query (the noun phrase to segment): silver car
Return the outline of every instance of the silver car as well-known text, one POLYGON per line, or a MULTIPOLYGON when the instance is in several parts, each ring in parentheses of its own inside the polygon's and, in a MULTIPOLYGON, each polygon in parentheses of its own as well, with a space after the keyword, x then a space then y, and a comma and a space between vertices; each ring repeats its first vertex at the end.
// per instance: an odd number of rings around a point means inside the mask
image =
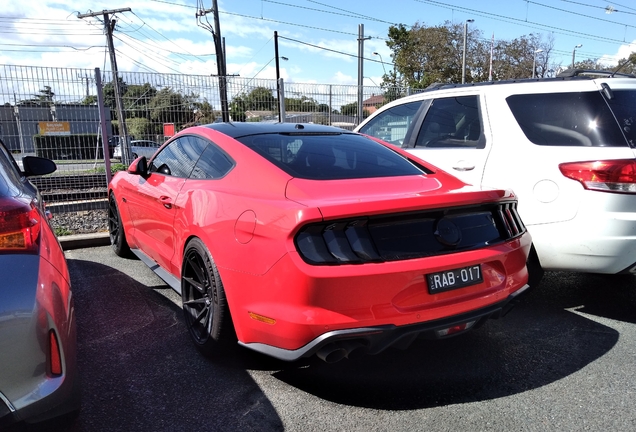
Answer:
MULTIPOLYGON (((149 159, 153 156, 156 151, 161 145, 153 141, 147 140, 131 140, 130 145, 132 158, 133 160, 140 156, 145 156, 149 159)), ((118 144, 114 150, 113 157, 117 159, 121 159, 122 155, 121 144, 118 144)))
POLYGON ((56 170, 56 166, 51 160, 37 157, 23 157, 21 169, 0 140, 0 267, 2 271, 0 282, 0 429, 16 422, 34 423, 79 410, 79 387, 76 354, 76 325, 73 293, 71 289, 68 269, 64 254, 48 222, 48 216, 39 193, 27 177, 47 174, 56 170))

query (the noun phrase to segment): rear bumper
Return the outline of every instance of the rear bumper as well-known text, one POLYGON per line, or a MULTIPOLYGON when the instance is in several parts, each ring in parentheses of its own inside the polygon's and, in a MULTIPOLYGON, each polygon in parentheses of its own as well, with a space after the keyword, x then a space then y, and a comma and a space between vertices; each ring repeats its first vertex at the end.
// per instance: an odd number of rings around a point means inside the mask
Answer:
POLYGON ((73 297, 70 286, 63 274, 67 274, 64 261, 60 263, 61 268, 54 266, 46 259, 36 255, 3 255, 0 259, 0 267, 17 270, 4 274, 3 294, 11 301, 0 302, 0 348, 3 354, 0 358, 0 430, 7 425, 20 421, 29 423, 43 421, 79 409, 79 378, 77 368, 77 330, 73 297), (55 333, 59 346, 62 368, 62 375, 49 374, 49 346, 48 337, 50 330, 55 333))
POLYGON ((584 192, 577 213, 573 219, 567 221, 534 225, 528 225, 542 267, 546 270, 560 270, 593 273, 614 274, 629 271, 636 263, 636 197, 632 195, 589 191, 584 192))
POLYGON ((244 343, 239 341, 240 345, 258 352, 286 361, 293 361, 316 354, 327 361, 331 360, 336 361, 344 357, 350 357, 366 354, 377 354, 392 346, 403 349, 408 347, 417 337, 440 338, 438 331, 469 323, 475 323, 469 328, 474 328, 480 325, 489 318, 498 318, 504 315, 530 290, 530 286, 526 284, 503 301, 477 310, 433 321, 401 326, 387 325, 362 328, 356 328, 332 331, 321 335, 299 349, 288 350, 260 343, 244 343))

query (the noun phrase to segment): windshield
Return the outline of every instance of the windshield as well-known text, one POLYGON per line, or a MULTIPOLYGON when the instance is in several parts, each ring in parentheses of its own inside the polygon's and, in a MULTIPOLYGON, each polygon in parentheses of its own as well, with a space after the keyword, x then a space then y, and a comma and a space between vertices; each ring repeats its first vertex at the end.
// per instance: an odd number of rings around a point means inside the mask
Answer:
POLYGON ((416 175, 425 174, 423 170, 401 155, 370 139, 356 134, 346 133, 328 134, 263 134, 238 137, 237 140, 249 147, 289 174, 298 178, 327 180, 416 175))

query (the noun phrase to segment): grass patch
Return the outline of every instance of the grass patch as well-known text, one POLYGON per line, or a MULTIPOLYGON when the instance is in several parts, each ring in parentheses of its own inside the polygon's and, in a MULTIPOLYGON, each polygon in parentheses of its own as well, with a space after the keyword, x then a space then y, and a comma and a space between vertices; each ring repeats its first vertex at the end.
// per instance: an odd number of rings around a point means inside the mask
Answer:
MULTIPOLYGON (((114 174, 119 171, 125 171, 128 167, 128 166, 121 163, 114 163, 110 165, 111 174, 114 174)), ((105 167, 101 166, 94 169, 93 172, 98 174, 103 173, 105 173, 105 167)))
POLYGON ((74 233, 65 227, 55 227, 54 230, 55 235, 59 237, 60 236, 72 235, 74 233))

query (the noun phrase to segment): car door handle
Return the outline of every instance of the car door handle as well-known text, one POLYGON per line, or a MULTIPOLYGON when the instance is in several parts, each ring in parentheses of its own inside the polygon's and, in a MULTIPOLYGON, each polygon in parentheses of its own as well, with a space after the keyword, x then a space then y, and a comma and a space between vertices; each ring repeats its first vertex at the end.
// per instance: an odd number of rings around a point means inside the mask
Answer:
POLYGON ((171 198, 167 196, 161 196, 159 199, 162 204, 163 204, 165 208, 170 209, 172 208, 172 205, 171 198))
POLYGON ((470 162, 462 160, 459 160, 452 168, 457 171, 470 171, 474 169, 475 169, 475 164, 471 164, 470 162))

